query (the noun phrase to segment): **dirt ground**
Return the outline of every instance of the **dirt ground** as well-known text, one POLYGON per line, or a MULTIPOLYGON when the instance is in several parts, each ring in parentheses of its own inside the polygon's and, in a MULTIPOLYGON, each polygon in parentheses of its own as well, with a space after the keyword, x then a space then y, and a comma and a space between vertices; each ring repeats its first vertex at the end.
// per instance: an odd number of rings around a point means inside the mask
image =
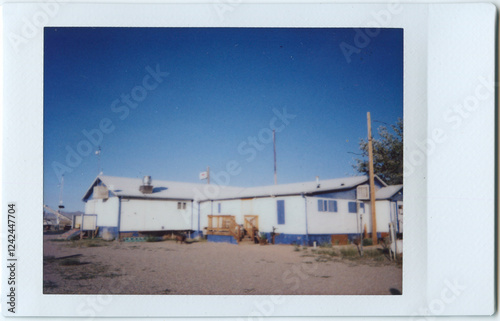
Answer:
POLYGON ((55 241, 56 235, 45 235, 44 240, 44 294, 185 294, 267 295, 305 295, 309 294, 344 295, 381 295, 400 294, 402 290, 402 263, 391 262, 379 247, 365 247, 365 255, 360 259, 355 246, 336 246, 329 248, 300 247, 291 245, 269 245, 212 243, 204 241, 181 244, 173 241, 151 242, 107 242, 99 239, 78 241, 55 241))

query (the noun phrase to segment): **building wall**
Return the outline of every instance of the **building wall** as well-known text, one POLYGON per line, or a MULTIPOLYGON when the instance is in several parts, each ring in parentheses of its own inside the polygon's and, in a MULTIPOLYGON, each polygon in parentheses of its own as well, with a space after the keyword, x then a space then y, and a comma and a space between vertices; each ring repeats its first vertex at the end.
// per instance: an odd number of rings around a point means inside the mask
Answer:
POLYGON ((119 201, 118 197, 112 197, 105 200, 101 199, 91 199, 86 202, 85 207, 85 214, 97 214, 97 226, 105 226, 114 227, 118 226, 118 221, 119 201))
POLYGON ((275 197, 263 198, 214 201, 213 204, 209 201, 201 203, 201 227, 202 229, 208 225, 208 215, 234 215, 238 224, 244 224, 244 215, 258 215, 259 219, 259 232, 271 232, 273 226, 277 228, 276 233, 305 234, 305 216, 304 212, 305 206, 304 199, 300 196, 291 196, 287 197, 275 197), (278 224, 278 218, 277 201, 284 200, 285 220, 285 224, 278 224), (221 205, 221 213, 218 212, 219 202, 221 205))
POLYGON ((178 200, 149 200, 127 199, 122 199, 121 208, 121 213, 120 232, 131 231, 150 231, 173 230, 190 230, 194 219, 194 215, 191 210, 192 201, 179 201, 186 204, 186 208, 178 209, 178 200))
MULTIPOLYGON (((308 230, 308 234, 349 234, 362 232, 366 224, 368 234, 372 232, 372 227, 371 206, 369 201, 363 201, 364 205, 360 205, 359 214, 350 212, 349 207, 349 202, 356 202, 356 199, 330 199, 328 194, 326 198, 318 196, 307 198, 308 230), (318 200, 335 201, 337 205, 337 212, 325 211, 318 210, 318 200), (362 214, 362 220, 360 217, 362 214)), ((388 200, 376 200, 377 230, 378 234, 382 232, 386 233, 389 231, 388 224, 395 221, 395 214, 396 212, 395 203, 388 200)))
POLYGON ((211 205, 212 205, 210 201, 206 202, 204 202, 200 203, 199 208, 200 206, 200 228, 203 233, 205 228, 208 226, 208 215, 211 215, 212 211, 211 210, 211 205))
POLYGON ((307 197, 308 230, 309 234, 342 234, 359 233, 359 218, 357 213, 349 213, 349 202, 356 202, 355 200, 341 199, 332 199, 320 197, 307 197), (321 200, 335 201, 337 205, 337 211, 335 212, 327 211, 320 211, 318 208, 318 201, 323 201, 321 200))
POLYGON ((253 200, 253 207, 254 215, 259 215, 259 228, 260 232, 272 232, 272 227, 277 228, 275 233, 298 234, 306 234, 305 202, 302 196, 289 196, 287 197, 281 197, 259 198, 253 200), (278 224, 278 216, 277 201, 284 200, 284 224, 278 224))
MULTIPOLYGON (((376 203, 377 230, 378 233, 389 233, 389 225, 388 225, 391 221, 391 215, 393 218, 395 213, 390 211, 393 211, 391 203, 389 200, 377 200, 376 203)), ((363 214, 363 225, 366 224, 368 233, 371 233, 372 229, 372 223, 371 210, 370 212, 371 205, 369 201, 365 201, 365 214, 363 214)))

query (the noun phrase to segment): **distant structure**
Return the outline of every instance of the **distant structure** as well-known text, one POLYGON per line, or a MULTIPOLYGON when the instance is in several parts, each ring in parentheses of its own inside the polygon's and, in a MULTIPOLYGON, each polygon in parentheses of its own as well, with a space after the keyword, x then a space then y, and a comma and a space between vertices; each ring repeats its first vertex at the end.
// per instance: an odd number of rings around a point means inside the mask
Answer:
MULTIPOLYGON (((264 238, 277 244, 318 244, 325 243, 344 244, 358 237, 363 233, 368 237, 366 231, 371 231, 371 222, 368 180, 368 176, 358 176, 297 183, 247 188, 153 180, 149 175, 142 179, 106 176, 97 176, 83 196, 85 204, 85 214, 73 217, 79 226, 84 221, 87 230, 94 230, 98 227, 99 232, 119 238, 147 235, 159 235, 175 233, 187 233, 192 237, 206 236, 209 241, 220 242, 238 243, 246 239, 257 242, 264 238)), ((392 223, 398 233, 402 233, 403 185, 387 186, 380 178, 375 176, 378 237, 386 237, 389 232, 389 223, 392 223)))

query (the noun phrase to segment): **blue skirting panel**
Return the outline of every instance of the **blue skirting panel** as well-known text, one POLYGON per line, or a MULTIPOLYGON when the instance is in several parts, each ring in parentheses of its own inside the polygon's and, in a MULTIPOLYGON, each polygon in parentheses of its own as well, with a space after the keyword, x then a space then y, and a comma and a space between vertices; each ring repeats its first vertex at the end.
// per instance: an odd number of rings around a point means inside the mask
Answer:
POLYGON ((201 238, 203 237, 203 233, 200 231, 193 231, 195 232, 191 233, 191 237, 194 238, 200 237, 201 238))
POLYGON ((224 243, 238 244, 236 240, 233 236, 221 235, 207 235, 207 241, 211 242, 224 243))
MULTIPOLYGON (((306 246, 313 246, 314 242, 319 246, 323 244, 331 244, 331 238, 332 234, 311 234, 307 235, 303 234, 286 234, 282 233, 275 236, 275 244, 294 244, 306 246)), ((207 235, 207 240, 210 242, 221 242, 225 243, 238 244, 235 238, 231 236, 219 235, 207 235)), ((351 233, 347 235, 350 242, 359 237, 359 234, 355 233, 351 233)), ((271 233, 267 232, 261 232, 262 234, 266 234, 268 242, 269 243, 273 242, 272 241, 271 233)), ((381 233, 377 233, 379 238, 381 237, 381 233)))
MULTIPOLYGON (((295 234, 283 234, 283 233, 275 236, 275 244, 295 244, 300 245, 313 246, 314 242, 318 245, 327 244, 331 244, 331 236, 335 234, 311 234, 307 235, 295 234)), ((348 233, 347 235, 350 242, 359 237, 359 234, 355 233, 348 233)), ((262 233, 266 235, 269 243, 273 242, 272 241, 271 233, 262 233)), ((380 233, 377 233, 379 238, 381 237, 380 233)))

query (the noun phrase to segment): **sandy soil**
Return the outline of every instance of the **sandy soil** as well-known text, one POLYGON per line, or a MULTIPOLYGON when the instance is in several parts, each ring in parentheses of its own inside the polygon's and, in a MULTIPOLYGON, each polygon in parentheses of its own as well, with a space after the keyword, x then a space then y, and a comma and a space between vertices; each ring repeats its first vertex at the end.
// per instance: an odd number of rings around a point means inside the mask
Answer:
POLYGON ((243 244, 237 245, 221 243, 197 242, 189 244, 180 244, 173 241, 153 242, 107 242, 100 240, 65 242, 50 241, 56 237, 47 235, 44 239, 44 293, 49 294, 224 294, 234 295, 243 294, 293 294, 386 295, 402 292, 402 266, 391 261, 385 256, 367 258, 334 256, 317 254, 319 250, 299 248, 289 245, 267 245, 243 244), (72 258, 60 258, 71 255, 80 255, 72 258))

